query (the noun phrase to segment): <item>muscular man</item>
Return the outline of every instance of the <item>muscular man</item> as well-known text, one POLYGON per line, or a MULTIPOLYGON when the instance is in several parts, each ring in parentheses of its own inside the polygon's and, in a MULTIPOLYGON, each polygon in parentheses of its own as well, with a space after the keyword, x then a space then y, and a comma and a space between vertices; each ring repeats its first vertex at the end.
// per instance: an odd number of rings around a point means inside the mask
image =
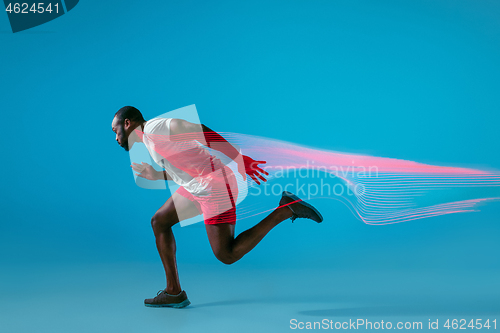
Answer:
POLYGON ((156 240, 156 244, 166 275, 166 288, 158 293, 156 297, 144 300, 146 306, 182 308, 190 304, 186 294, 181 288, 176 265, 176 246, 171 227, 182 220, 203 214, 206 230, 213 253, 222 263, 231 264, 240 259, 257 245, 269 231, 281 222, 289 218, 308 218, 320 223, 323 219, 321 214, 312 206, 288 192, 284 192, 277 208, 253 227, 234 237, 234 230, 236 219, 237 181, 231 170, 218 159, 211 155, 207 147, 217 150, 238 163, 238 170, 245 180, 248 174, 258 185, 268 173, 258 166, 266 161, 256 161, 248 156, 244 156, 221 136, 204 125, 194 124, 180 119, 164 118, 156 118, 146 121, 138 109, 126 105, 116 113, 112 122, 112 129, 116 134, 116 140, 127 152, 135 142, 143 142, 155 162, 163 168, 164 172, 159 172, 146 163, 139 164, 135 163, 131 166, 138 176, 151 180, 172 180, 181 186, 152 217, 151 222, 156 240))

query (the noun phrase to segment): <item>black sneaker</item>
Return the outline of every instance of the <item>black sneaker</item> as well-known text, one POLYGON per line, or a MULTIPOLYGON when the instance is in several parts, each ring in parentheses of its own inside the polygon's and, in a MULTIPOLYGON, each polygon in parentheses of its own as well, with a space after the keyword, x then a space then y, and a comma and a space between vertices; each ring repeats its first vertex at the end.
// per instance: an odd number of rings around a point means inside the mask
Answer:
POLYGON ((291 209, 293 214, 291 218, 292 222, 297 218, 307 218, 319 223, 323 222, 323 217, 317 209, 308 203, 299 198, 292 193, 285 191, 282 193, 282 197, 280 201, 280 206, 287 206, 291 209))
POLYGON ((165 307, 182 308, 188 306, 190 302, 187 297, 187 295, 185 291, 180 292, 178 295, 172 295, 168 294, 165 290, 160 290, 155 298, 145 299, 144 302, 145 306, 152 307, 165 307))

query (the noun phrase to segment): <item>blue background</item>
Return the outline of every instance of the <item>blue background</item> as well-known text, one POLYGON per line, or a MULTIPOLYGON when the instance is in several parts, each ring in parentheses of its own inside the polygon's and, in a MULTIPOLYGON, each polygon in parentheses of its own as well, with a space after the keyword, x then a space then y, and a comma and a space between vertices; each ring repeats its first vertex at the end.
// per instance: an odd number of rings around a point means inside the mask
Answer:
MULTIPOLYGON (((194 306, 179 311, 144 308, 142 301, 164 287, 164 277, 150 225, 151 216, 169 196, 169 191, 144 190, 134 184, 128 154, 117 145, 110 125, 114 114, 123 105, 135 105, 148 118, 195 103, 202 121, 214 130, 258 135, 326 149, 413 160, 426 163, 500 170, 498 116, 500 101, 500 3, 496 1, 221 1, 214 3, 199 1, 104 2, 82 0, 70 13, 41 26, 13 35, 6 14, 0 15, 1 108, 3 124, 0 247, 0 328, 18 332, 197 331, 288 331, 290 318, 307 321, 356 319, 422 321, 425 328, 429 319, 464 318, 500 318, 499 203, 483 206, 480 213, 457 214, 385 226, 367 226, 357 220, 343 204, 330 200, 313 202, 324 213, 325 221, 321 226, 304 221, 286 222, 271 232, 258 247, 233 266, 224 266, 213 257, 202 225, 175 229, 182 288, 186 289, 194 306)), ((237 224, 237 233, 257 223, 257 219, 237 224)))

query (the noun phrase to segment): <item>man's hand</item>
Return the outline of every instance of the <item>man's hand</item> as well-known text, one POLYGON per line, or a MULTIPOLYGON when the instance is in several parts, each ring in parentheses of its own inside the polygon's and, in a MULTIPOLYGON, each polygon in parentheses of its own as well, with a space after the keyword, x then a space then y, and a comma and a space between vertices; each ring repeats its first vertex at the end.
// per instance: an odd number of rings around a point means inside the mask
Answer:
POLYGON ((247 174, 259 185, 261 184, 257 178, 257 177, 264 182, 268 181, 262 176, 262 174, 267 175, 269 175, 269 173, 259 167, 258 164, 263 164, 267 162, 265 161, 256 161, 251 158, 247 156, 243 155, 243 165, 238 165, 238 169, 239 171, 242 175, 244 180, 246 180, 246 174, 247 174))
POLYGON ((152 166, 144 162, 140 164, 136 163, 132 163, 131 167, 135 172, 139 172, 135 175, 149 180, 158 180, 163 179, 163 175, 159 175, 162 173, 157 171, 152 167, 152 166))

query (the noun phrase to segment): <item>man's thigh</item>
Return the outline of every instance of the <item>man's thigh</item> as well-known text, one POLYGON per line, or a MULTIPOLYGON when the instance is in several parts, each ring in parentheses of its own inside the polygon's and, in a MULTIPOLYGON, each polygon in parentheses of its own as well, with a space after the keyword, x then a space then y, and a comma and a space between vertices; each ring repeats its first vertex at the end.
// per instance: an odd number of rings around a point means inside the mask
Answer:
POLYGON ((234 231, 235 225, 227 223, 222 223, 218 224, 205 224, 206 229, 208 238, 212 249, 217 258, 225 253, 230 253, 232 248, 232 244, 234 240, 234 231))
POLYGON ((160 221, 165 224, 172 226, 176 224, 181 221, 200 215, 200 212, 196 205, 190 200, 181 195, 176 192, 174 192, 170 198, 158 209, 154 216, 155 220, 160 221))

